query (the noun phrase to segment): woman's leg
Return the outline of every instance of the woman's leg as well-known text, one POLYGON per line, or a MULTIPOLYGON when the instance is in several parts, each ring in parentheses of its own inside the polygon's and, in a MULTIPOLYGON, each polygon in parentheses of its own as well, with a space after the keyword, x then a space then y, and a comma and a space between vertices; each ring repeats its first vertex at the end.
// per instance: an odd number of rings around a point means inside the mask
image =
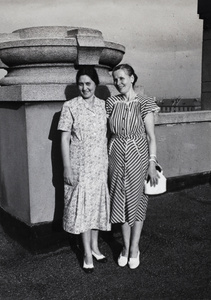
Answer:
POLYGON ((92 254, 97 261, 102 263, 106 263, 107 262, 107 258, 100 252, 98 244, 98 238, 99 232, 100 231, 92 229, 94 230, 91 230, 91 244, 92 254))
POLYGON ((95 229, 91 230, 91 248, 94 253, 98 255, 101 255, 101 253, 99 249, 98 242, 99 230, 93 230, 95 229))
POLYGON ((138 254, 139 248, 139 243, 142 230, 143 226, 143 221, 135 221, 135 223, 133 227, 131 229, 131 233, 130 250, 130 257, 132 258, 136 258, 138 254))
POLYGON ((84 259, 85 263, 89 265, 89 264, 93 264, 93 261, 91 249, 91 230, 89 230, 81 234, 82 235, 82 239, 84 250, 84 259))
POLYGON ((128 257, 130 248, 130 244, 131 232, 131 227, 129 226, 127 222, 123 224, 122 223, 121 229, 122 227, 123 243, 124 243, 122 252, 122 256, 127 257, 128 257))

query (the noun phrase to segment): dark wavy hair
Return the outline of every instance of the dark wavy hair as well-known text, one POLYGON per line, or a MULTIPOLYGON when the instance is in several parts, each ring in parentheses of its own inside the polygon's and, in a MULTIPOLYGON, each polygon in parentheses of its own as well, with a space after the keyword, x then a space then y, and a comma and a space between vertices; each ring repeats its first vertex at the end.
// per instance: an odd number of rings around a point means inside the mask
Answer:
POLYGON ((93 81, 95 82, 96 86, 99 85, 99 78, 96 70, 94 66, 84 66, 82 67, 81 67, 78 71, 76 75, 76 83, 78 86, 80 76, 86 75, 90 77, 92 80, 93 81))
POLYGON ((115 66, 112 71, 112 74, 116 71, 121 69, 125 71, 129 76, 132 76, 133 74, 134 78, 134 82, 131 84, 134 86, 138 79, 138 77, 135 72, 133 68, 128 64, 121 64, 116 66, 115 66))

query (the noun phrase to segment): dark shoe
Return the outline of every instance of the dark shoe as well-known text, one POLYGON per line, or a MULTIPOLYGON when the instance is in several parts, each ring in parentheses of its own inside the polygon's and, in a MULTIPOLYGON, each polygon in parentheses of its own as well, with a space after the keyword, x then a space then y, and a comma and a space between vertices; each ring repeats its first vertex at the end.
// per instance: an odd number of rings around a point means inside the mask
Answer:
POLYGON ((94 267, 93 264, 86 264, 84 260, 83 266, 83 270, 87 273, 92 273, 94 271, 94 267))
POLYGON ((107 262, 107 259, 104 255, 100 254, 102 255, 98 255, 92 251, 92 253, 93 257, 98 261, 96 262, 105 263, 107 262))

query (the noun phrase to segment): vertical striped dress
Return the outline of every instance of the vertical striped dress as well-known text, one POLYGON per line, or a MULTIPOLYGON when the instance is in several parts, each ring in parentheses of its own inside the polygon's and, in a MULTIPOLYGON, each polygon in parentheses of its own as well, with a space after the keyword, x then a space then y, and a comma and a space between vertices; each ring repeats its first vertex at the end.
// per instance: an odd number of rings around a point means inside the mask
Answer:
POLYGON ((109 143, 109 184, 111 204, 111 223, 123 223, 127 222, 130 226, 133 226, 135 221, 142 221, 145 219, 148 201, 148 197, 143 193, 144 181, 148 168, 148 161, 149 157, 148 142, 146 133, 144 120, 146 115, 150 112, 159 111, 159 107, 155 103, 154 99, 146 96, 137 95, 134 100, 126 101, 124 100, 124 96, 120 94, 120 95, 109 97, 106 101, 106 109, 109 120, 109 125, 111 133, 112 134, 109 143))

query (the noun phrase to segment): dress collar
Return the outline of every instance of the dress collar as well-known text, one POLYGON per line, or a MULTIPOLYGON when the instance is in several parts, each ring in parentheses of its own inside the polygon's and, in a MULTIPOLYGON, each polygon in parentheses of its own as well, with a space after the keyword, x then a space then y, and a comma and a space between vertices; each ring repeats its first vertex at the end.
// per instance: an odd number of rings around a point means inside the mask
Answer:
POLYGON ((95 113, 96 101, 96 97, 94 94, 93 99, 93 105, 91 105, 81 96, 78 97, 78 101, 79 99, 80 101, 85 107, 87 109, 95 113))

